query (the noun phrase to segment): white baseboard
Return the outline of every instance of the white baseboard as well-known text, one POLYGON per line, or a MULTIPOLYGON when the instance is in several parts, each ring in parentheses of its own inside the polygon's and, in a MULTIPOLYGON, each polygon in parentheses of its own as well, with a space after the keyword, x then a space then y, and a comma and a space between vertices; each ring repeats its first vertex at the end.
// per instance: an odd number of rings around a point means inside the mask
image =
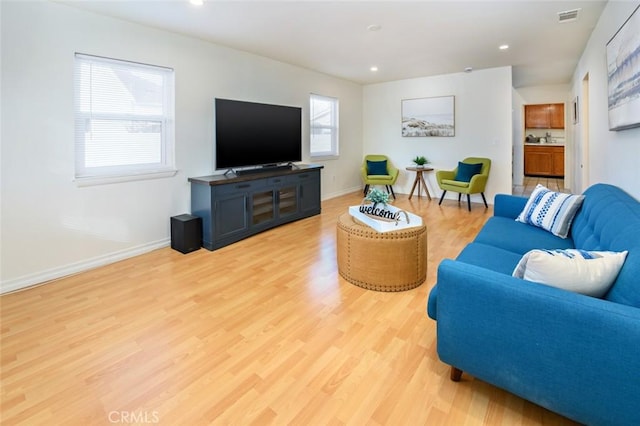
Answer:
POLYGON ((102 266, 149 252, 161 248, 166 247, 170 245, 170 239, 166 238, 154 242, 148 243, 123 250, 92 258, 71 264, 16 278, 0 282, 0 294, 3 294, 23 289, 43 283, 51 280, 60 278, 102 266))
POLYGON ((357 186, 359 187, 355 187, 344 189, 340 191, 329 193, 324 195, 322 199, 322 200, 326 200, 338 197, 344 195, 352 193, 357 191, 361 191, 362 192, 363 187, 361 186, 357 186))

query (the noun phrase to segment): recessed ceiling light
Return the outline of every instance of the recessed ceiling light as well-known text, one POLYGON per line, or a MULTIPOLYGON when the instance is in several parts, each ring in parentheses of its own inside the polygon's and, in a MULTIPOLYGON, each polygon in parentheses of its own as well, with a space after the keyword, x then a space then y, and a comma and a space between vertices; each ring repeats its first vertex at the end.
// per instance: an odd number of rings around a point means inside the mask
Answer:
POLYGON ((471 67, 468 67, 464 68, 464 71, 465 73, 469 73, 473 71, 473 68, 471 67))
POLYGON ((507 44, 503 44, 499 46, 500 51, 501 50, 505 50, 509 49, 509 45, 507 44))
POLYGON ((381 29, 381 25, 377 24, 372 24, 368 26, 367 25, 367 30, 372 31, 379 31, 381 29))
POLYGON ((376 66, 371 66, 370 69, 371 72, 376 72, 378 71, 378 67, 376 66))
POLYGON ((201 6, 204 4, 204 0, 189 0, 189 1, 192 5, 201 6))

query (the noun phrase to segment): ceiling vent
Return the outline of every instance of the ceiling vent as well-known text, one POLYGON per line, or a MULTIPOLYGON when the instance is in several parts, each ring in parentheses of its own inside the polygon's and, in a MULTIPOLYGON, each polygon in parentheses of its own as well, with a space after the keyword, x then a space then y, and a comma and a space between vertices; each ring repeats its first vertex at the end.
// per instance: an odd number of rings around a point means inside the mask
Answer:
POLYGON ((560 23, 564 23, 568 22, 575 21, 578 19, 578 14, 581 9, 575 9, 566 11, 560 12, 558 12, 558 22, 560 23))

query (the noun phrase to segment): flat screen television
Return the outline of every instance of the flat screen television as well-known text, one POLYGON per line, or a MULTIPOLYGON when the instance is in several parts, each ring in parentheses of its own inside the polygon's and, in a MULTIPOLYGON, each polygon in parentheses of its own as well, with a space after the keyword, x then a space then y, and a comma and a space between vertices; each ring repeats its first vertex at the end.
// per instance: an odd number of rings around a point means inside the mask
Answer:
POLYGON ((215 137, 216 169, 228 169, 252 166, 273 166, 302 160, 301 147, 301 121, 302 108, 296 107, 215 98, 215 137))

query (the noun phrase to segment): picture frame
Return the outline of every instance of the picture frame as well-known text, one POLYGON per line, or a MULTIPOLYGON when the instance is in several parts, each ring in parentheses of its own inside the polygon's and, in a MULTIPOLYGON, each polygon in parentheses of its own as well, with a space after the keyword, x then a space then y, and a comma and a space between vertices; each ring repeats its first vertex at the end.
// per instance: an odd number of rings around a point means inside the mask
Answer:
POLYGON ((455 136, 455 96, 441 96, 439 97, 434 97, 410 99, 401 100, 402 134, 403 137, 451 137, 455 136))
POLYGON ((607 74, 608 88, 608 112, 609 130, 618 131, 640 126, 640 15, 638 6, 606 45, 607 74))
POLYGON ((577 95, 573 100, 573 124, 578 124, 579 122, 579 98, 577 95))

